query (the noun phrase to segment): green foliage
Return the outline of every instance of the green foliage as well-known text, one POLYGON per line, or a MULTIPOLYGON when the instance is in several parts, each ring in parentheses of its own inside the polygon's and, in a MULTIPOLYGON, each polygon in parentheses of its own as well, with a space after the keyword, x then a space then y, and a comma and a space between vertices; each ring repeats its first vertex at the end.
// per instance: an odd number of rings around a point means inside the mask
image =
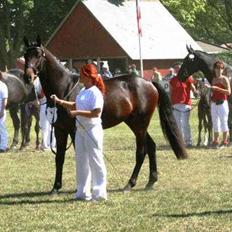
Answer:
POLYGON ((6 64, 9 68, 14 67, 16 58, 20 56, 23 43, 22 39, 25 34, 30 38, 34 38, 38 33, 42 38, 45 42, 67 14, 77 0, 12 0, 2 0, 0 3, 0 63, 0 69, 3 69, 6 64))
POLYGON ((208 42, 219 44, 227 43, 232 41, 232 0, 194 0, 196 1, 188 0, 161 0, 161 1, 190 34, 192 36, 197 40, 202 40, 208 42))
POLYGON ((232 65, 232 52, 227 52, 225 53, 221 53, 216 55, 218 58, 228 64, 232 65))

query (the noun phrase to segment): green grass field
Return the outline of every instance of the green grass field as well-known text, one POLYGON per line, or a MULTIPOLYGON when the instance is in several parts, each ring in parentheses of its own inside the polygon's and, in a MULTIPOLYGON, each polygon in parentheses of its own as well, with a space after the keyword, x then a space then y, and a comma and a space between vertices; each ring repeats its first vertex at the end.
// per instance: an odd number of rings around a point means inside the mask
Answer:
MULTIPOLYGON (((213 231, 217 232, 232 231, 232 148, 217 150, 202 148, 189 149, 189 160, 178 161, 164 139, 159 124, 159 118, 156 112, 148 130, 157 144, 157 157, 159 180, 152 191, 143 191, 148 179, 148 158, 144 163, 135 188, 129 193, 125 194, 120 190, 127 182, 132 172, 135 162, 135 142, 134 137, 130 130, 123 124, 105 131, 104 153, 108 172, 108 186, 109 198, 108 202, 90 203, 73 201, 75 186, 75 171, 74 152, 72 147, 67 151, 63 174, 63 184, 62 193, 54 196, 49 195, 54 179, 54 155, 50 152, 35 151, 34 139, 26 150, 22 152, 0 154, 0 231, 102 231, 145 231, 180 232, 213 231)), ((196 107, 191 114, 192 133, 196 144, 197 134, 196 107)), ((12 136, 12 126, 8 115, 8 124, 10 136, 12 136)))

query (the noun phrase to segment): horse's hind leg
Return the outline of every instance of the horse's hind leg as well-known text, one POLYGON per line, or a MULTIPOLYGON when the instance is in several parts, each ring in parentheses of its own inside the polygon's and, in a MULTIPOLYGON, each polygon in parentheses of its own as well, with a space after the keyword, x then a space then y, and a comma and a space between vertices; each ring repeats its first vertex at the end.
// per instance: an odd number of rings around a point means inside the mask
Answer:
POLYGON ((137 178, 142 165, 143 164, 146 152, 145 143, 146 145, 146 136, 144 135, 138 135, 137 133, 136 138, 136 147, 137 145, 136 154, 136 164, 133 171, 131 178, 129 180, 128 184, 124 187, 124 191, 130 191, 136 184, 137 178))
POLYGON ((19 132, 20 126, 20 120, 17 113, 18 111, 18 106, 14 106, 10 108, 9 109, 10 115, 12 119, 14 130, 13 140, 11 145, 10 148, 14 149, 18 143, 19 132))
POLYGON ((149 176, 149 180, 147 184, 145 189, 150 190, 148 189, 152 189, 154 184, 158 179, 157 171, 156 154, 156 145, 155 143, 149 134, 147 132, 147 151, 149 159, 149 168, 150 172, 149 176))
POLYGON ((22 140, 21 144, 20 149, 21 150, 27 146, 29 145, 30 139, 30 129, 32 122, 32 115, 28 115, 24 112, 26 114, 22 115, 21 124, 22 140))

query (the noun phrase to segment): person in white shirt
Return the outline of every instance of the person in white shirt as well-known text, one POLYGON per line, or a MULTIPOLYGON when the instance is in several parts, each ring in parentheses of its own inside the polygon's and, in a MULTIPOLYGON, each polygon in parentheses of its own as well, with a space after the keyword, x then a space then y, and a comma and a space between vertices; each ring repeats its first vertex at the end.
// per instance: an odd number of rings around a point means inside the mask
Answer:
POLYGON ((103 131, 101 117, 104 102, 103 97, 105 91, 105 87, 102 78, 98 73, 96 66, 92 64, 85 64, 80 71, 80 81, 85 85, 77 96, 75 102, 66 101, 59 99, 55 94, 50 97, 58 104, 70 110, 70 114, 72 117, 76 117, 76 133, 75 140, 76 162, 77 191, 75 195, 75 200, 107 200, 106 179, 106 168, 103 157, 103 131), (91 182, 92 184, 92 194, 91 191, 91 182))
POLYGON ((8 149, 8 134, 7 129, 5 124, 6 120, 6 107, 8 99, 8 89, 6 84, 1 81, 2 77, 2 73, 0 71, 0 152, 2 153, 7 151, 8 149))
POLYGON ((46 114, 47 100, 42 88, 39 78, 35 78, 33 84, 35 89, 35 93, 40 107, 39 124, 41 129, 42 135, 41 150, 46 151, 46 150, 55 149, 56 145, 56 141, 55 136, 53 131, 52 134, 52 140, 51 137, 51 125, 48 120, 46 114))

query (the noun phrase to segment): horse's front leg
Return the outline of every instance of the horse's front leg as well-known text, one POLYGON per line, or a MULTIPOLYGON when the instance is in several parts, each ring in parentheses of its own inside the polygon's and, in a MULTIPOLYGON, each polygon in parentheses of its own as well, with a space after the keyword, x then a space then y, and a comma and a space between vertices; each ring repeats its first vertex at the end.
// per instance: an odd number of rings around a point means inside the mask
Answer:
POLYGON ((198 139, 197 146, 198 148, 201 144, 202 139, 201 139, 202 125, 202 115, 200 114, 198 114, 198 120, 199 118, 198 127, 198 139))
POLYGON ((40 142, 39 139, 39 133, 40 129, 39 122, 39 108, 37 112, 36 112, 34 116, 36 121, 34 131, 35 129, 36 135, 36 149, 39 149, 40 142))
POLYGON ((212 142, 213 138, 212 137, 212 121, 210 109, 209 109, 207 113, 207 122, 208 136, 208 146, 210 146, 212 142))
POLYGON ((146 141, 146 137, 144 134, 143 136, 136 134, 136 144, 137 148, 136 149, 136 163, 132 174, 127 184, 124 188, 124 192, 127 192, 131 190, 136 184, 137 178, 142 165, 143 164, 146 153, 146 146, 145 148, 146 141))
POLYGON ((57 149, 55 160, 56 168, 55 175, 55 179, 54 183, 53 188, 51 191, 51 193, 59 193, 59 191, 62 187, 62 177, 63 167, 65 156, 65 154, 67 143, 68 134, 62 130, 58 128, 55 128, 56 145, 57 149))

